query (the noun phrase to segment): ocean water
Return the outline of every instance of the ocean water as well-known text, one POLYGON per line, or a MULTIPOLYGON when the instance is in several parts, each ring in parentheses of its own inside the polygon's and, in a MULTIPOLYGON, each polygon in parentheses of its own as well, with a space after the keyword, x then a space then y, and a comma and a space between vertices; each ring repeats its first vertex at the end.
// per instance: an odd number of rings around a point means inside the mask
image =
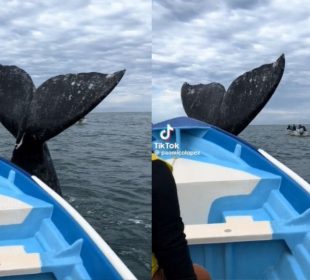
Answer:
MULTIPOLYGON (((260 148, 264 150, 273 156, 294 171, 304 179, 310 183, 310 137, 301 137, 291 136, 286 133, 286 125, 251 125, 246 128, 239 136, 244 139, 255 147, 260 148)), ((306 125, 306 127, 310 128, 310 125, 306 125)))
MULTIPOLYGON (((97 231, 139 279, 148 279, 150 274, 151 236, 151 163, 150 159, 151 143, 151 113, 93 113, 88 116, 85 124, 77 124, 69 128, 48 142, 49 149, 61 184, 64 196, 97 231)), ((1 125, 0 132, 0 156, 10 159, 15 140, 1 125)))

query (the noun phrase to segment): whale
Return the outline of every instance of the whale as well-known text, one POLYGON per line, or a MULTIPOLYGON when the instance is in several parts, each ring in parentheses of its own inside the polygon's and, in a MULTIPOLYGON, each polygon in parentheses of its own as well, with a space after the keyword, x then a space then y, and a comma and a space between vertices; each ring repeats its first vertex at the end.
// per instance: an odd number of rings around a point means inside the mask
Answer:
POLYGON ((207 84, 200 84, 192 85, 186 82, 182 85, 181 92, 181 97, 184 110, 189 117, 214 125, 233 134, 237 135, 245 129, 248 125, 264 107, 276 90, 280 82, 284 72, 285 66, 285 57, 283 53, 275 62, 263 65, 250 71, 246 72, 235 79, 231 84, 226 91, 225 87, 221 83, 214 82, 207 84))
POLYGON ((104 98, 108 96, 121 80, 126 70, 119 71, 112 74, 106 74, 95 72, 60 75, 51 78, 42 83, 38 88, 36 88, 29 74, 18 66, 0 65, 0 121, 5 128, 16 138, 16 142, 12 155, 11 161, 18 166, 29 173, 38 177, 61 196, 62 192, 56 172, 48 146, 46 142, 60 133, 84 117, 101 102, 104 98))

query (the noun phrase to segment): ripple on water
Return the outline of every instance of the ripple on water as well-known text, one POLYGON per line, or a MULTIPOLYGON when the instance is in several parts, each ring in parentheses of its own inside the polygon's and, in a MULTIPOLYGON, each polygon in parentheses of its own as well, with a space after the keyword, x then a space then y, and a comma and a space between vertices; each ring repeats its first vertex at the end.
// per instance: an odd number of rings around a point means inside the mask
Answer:
POLYGON ((310 137, 298 137, 290 136, 286 134, 286 125, 260 125, 258 126, 249 126, 242 132, 240 136, 253 145, 266 151, 290 168, 302 177, 307 181, 310 182, 310 137))

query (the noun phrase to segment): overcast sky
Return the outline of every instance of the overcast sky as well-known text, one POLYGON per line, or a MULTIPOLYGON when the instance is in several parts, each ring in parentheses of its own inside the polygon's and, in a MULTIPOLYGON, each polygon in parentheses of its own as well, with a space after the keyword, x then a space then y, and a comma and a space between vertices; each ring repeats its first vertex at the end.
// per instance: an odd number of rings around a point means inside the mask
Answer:
POLYGON ((105 73, 111 73, 125 68, 127 71, 121 82, 110 95, 99 106, 99 110, 111 111, 150 111, 151 105, 150 89, 151 79, 151 2, 147 0, 139 0, 139 5, 134 1, 120 0, 116 1, 110 0, 53 0, 47 1, 13 0, 1 1, 0 18, 0 64, 7 65, 16 65, 27 71, 32 77, 37 86, 50 77, 60 74, 95 71, 105 73))
POLYGON ((233 80, 241 74, 263 64, 273 62, 284 52, 286 56, 286 68, 281 82, 273 97, 253 122, 257 124, 280 123, 285 124, 295 122, 310 123, 310 1, 304 0, 293 0, 289 1, 281 0, 220 0, 216 1, 154 0, 153 5, 153 42, 152 63, 153 83, 152 87, 153 101, 153 122, 185 114, 181 104, 180 89, 185 80, 191 84, 215 82, 220 82, 227 88, 233 80))

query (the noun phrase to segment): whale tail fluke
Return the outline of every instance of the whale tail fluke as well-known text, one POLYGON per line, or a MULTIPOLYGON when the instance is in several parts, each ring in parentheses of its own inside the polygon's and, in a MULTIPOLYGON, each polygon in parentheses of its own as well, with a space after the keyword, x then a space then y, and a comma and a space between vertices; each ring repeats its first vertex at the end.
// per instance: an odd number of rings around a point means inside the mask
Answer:
POLYGON ((25 121, 28 114, 29 107, 33 94, 35 91, 35 86, 31 78, 28 73, 21 69, 15 66, 6 66, 0 65, 0 121, 9 132, 16 138, 21 127, 25 121))
POLYGON ((45 141, 49 140, 82 118, 87 114, 105 98, 116 86, 122 78, 126 70, 123 70, 109 75, 95 72, 61 75, 49 79, 36 89, 30 76, 23 70, 15 66, 4 66, 0 65, 0 122, 16 137, 16 144, 11 161, 30 173, 35 175, 44 181, 52 188, 59 193, 61 193, 60 187, 49 151, 45 141))
POLYGON ((285 58, 283 53, 274 63, 266 64, 252 70, 241 75, 232 82, 227 91, 221 84, 217 83, 191 85, 184 83, 181 90, 182 101, 184 109, 188 116, 217 126, 236 135, 240 133, 255 117, 263 108, 272 96, 281 80, 284 72, 285 64, 285 58))
POLYGON ((116 86, 124 75, 125 70, 109 75, 98 73, 85 73, 62 75, 51 78, 42 84, 35 92, 31 104, 26 129, 28 134, 32 134, 36 136, 37 140, 46 141, 55 136, 82 118, 87 114, 105 98, 116 86))

